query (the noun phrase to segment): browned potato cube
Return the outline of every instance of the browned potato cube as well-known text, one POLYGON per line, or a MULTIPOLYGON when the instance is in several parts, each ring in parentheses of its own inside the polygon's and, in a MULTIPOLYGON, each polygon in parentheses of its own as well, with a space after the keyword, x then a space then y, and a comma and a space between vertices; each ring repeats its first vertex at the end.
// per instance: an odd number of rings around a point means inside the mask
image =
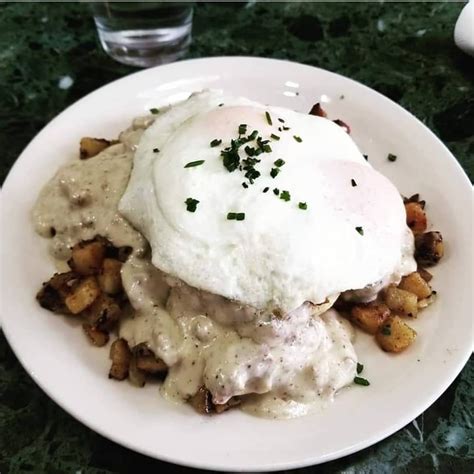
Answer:
POLYGON ((101 138, 83 137, 80 141, 80 159, 87 159, 97 155, 102 151, 110 146, 111 142, 108 140, 101 138))
POLYGON ((100 294, 100 289, 96 280, 95 277, 90 276, 83 279, 72 291, 65 299, 65 303, 68 310, 73 314, 77 314, 83 311, 91 305, 100 294))
POLYGON ((316 103, 311 109, 309 113, 311 115, 317 116, 325 118, 327 117, 327 114, 321 106, 320 103, 316 103))
POLYGON ((129 369, 131 358, 131 352, 127 343, 124 339, 120 338, 112 343, 110 351, 110 356, 112 363, 109 373, 109 377, 118 380, 122 380, 126 379, 129 373, 129 369))
POLYGON ((413 195, 408 198, 405 198, 403 199, 404 203, 405 204, 413 202, 415 203, 419 203, 424 210, 426 203, 424 200, 420 200, 420 197, 418 193, 413 195))
POLYGON ((404 277, 403 277, 398 287, 403 290, 405 290, 414 294, 420 299, 426 298, 431 295, 432 290, 430 286, 421 276, 419 272, 414 272, 404 277))
POLYGON ((188 399, 188 401, 197 412, 201 414, 209 414, 214 411, 214 407, 211 394, 206 387, 202 386, 198 390, 195 394, 188 399))
POLYGON ((425 231, 427 227, 427 220, 425 212, 421 203, 417 202, 407 202, 405 205, 406 213, 407 217, 406 221, 408 226, 412 231, 414 233, 421 233, 425 231))
POLYGON ((117 301, 113 298, 103 293, 101 293, 92 304, 84 313, 84 315, 89 324, 102 331, 109 331, 116 325, 121 315, 121 308, 117 301))
POLYGON ((390 316, 376 334, 376 340, 384 351, 397 353, 401 352, 414 342, 417 333, 398 316, 390 316))
POLYGON ((122 290, 121 269, 123 263, 118 260, 109 258, 105 258, 102 263, 102 267, 98 276, 98 281, 101 288, 105 293, 112 295, 118 293, 122 290))
POLYGON ((168 369, 166 364, 162 360, 157 358, 153 352, 143 342, 133 348, 133 352, 136 358, 136 363, 138 368, 143 371, 150 374, 158 374, 167 372, 168 369))
POLYGON ((92 344, 99 347, 104 346, 109 341, 109 337, 108 333, 100 330, 92 326, 88 323, 84 323, 82 326, 85 333, 89 339, 92 344))
POLYGON ((424 280, 428 283, 432 280, 433 276, 432 274, 422 267, 418 266, 417 271, 424 280))
POLYGON ((359 304, 352 307, 350 315, 351 315, 351 319, 354 323, 365 331, 371 334, 375 334, 379 328, 384 322, 390 314, 389 308, 384 303, 370 303, 368 304, 359 304))
POLYGON ((102 240, 94 240, 90 241, 84 241, 77 244, 72 248, 72 255, 68 263, 71 269, 82 275, 90 275, 97 274, 101 268, 105 257, 106 247, 102 240))
POLYGON ((427 307, 432 304, 435 300, 436 296, 436 292, 434 290, 429 297, 423 299, 419 299, 418 302, 418 306, 419 310, 427 307))
POLYGON ((142 370, 148 373, 153 374, 157 374, 167 372, 168 369, 166 364, 160 359, 157 359, 155 356, 151 355, 149 356, 137 356, 137 367, 142 370))
POLYGON ((418 299, 416 295, 410 292, 397 288, 393 286, 389 286, 385 292, 385 302, 390 309, 395 312, 400 313, 406 316, 415 317, 418 312, 418 308, 417 303, 418 299))
POLYGON ((36 298, 40 305, 44 308, 57 313, 67 314, 69 312, 64 302, 65 297, 68 295, 79 282, 80 276, 74 272, 68 272, 64 273, 57 273, 47 282, 45 282, 40 290, 37 294, 36 298))
POLYGON ((436 231, 433 231, 418 235, 415 238, 415 258, 418 263, 424 266, 431 266, 437 264, 444 254, 444 248, 443 239, 441 233, 436 231))

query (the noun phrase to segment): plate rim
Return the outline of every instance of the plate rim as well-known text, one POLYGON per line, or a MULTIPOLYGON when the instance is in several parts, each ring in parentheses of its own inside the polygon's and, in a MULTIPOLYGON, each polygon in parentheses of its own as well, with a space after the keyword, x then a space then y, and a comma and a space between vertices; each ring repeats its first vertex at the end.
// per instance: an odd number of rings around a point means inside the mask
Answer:
MULTIPOLYGON (((438 389, 416 407, 410 411, 396 423, 368 438, 357 443, 324 456, 314 459, 309 456, 299 461, 278 462, 278 464, 264 465, 260 462, 256 465, 246 464, 244 468, 214 464, 211 460, 205 463, 179 459, 173 456, 157 455, 149 450, 131 442, 111 432, 90 420, 84 419, 82 414, 78 412, 74 406, 69 406, 66 400, 59 400, 41 380, 37 377, 29 363, 25 361, 15 342, 15 335, 11 333, 8 324, 6 326, 4 316, 0 314, 4 335, 13 352, 27 373, 48 397, 79 422, 94 431, 120 445, 158 460, 195 468, 211 470, 230 471, 240 470, 245 471, 273 471, 283 469, 289 469, 319 464, 341 458, 359 451, 383 440, 408 424, 433 404, 446 390, 453 382, 468 361, 473 349, 466 346, 463 350, 459 351, 454 369, 443 379, 443 383, 438 384, 438 389)), ((377 95, 379 99, 383 100, 397 107, 398 111, 413 119, 436 141, 436 145, 442 148, 450 157, 453 166, 457 168, 458 174, 463 176, 465 184, 472 188, 469 178, 463 168, 443 142, 438 138, 436 134, 411 113, 398 104, 377 91, 355 80, 337 73, 313 66, 288 60, 269 58, 245 56, 215 56, 189 59, 138 71, 110 82, 90 92, 71 104, 52 119, 37 133, 23 150, 11 168, 4 182, 0 197, 2 204, 2 224, 4 225, 5 196, 9 190, 9 184, 18 171, 20 161, 34 142, 48 127, 52 126, 74 107, 114 84, 130 81, 139 76, 146 76, 158 70, 180 68, 201 63, 227 61, 243 62, 282 63, 288 66, 316 70, 342 78, 377 95)))

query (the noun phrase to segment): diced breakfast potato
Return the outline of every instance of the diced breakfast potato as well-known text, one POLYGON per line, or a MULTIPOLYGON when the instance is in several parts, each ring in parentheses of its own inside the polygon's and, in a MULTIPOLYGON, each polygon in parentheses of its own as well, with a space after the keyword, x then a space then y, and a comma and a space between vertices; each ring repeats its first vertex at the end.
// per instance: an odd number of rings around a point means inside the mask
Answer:
POLYGON ((120 271, 123 263, 118 260, 110 258, 105 258, 102 263, 102 267, 98 276, 97 277, 99 285, 104 292, 111 295, 118 293, 122 290, 122 283, 120 271))
POLYGON ((109 377, 118 380, 123 380, 127 378, 129 373, 129 369, 131 358, 131 352, 127 343, 124 339, 120 338, 112 343, 110 351, 110 356, 112 363, 109 373, 109 377))
POLYGON ((424 280, 428 283, 432 280, 433 276, 432 274, 422 267, 418 266, 417 271, 424 280))
POLYGON ((390 310, 384 303, 369 303, 367 304, 358 304, 352 307, 350 315, 350 318, 354 323, 365 331, 374 335, 390 314, 390 310))
POLYGON ((109 341, 109 337, 108 333, 100 330, 93 326, 88 323, 84 323, 82 326, 85 333, 93 345, 100 347, 105 345, 109 341))
POLYGON ((387 319, 376 334, 376 340, 384 351, 398 353, 404 350, 413 343, 416 337, 416 332, 409 326, 398 316, 392 316, 387 319))
POLYGON ((68 263, 71 269, 82 275, 92 275, 98 273, 101 269, 104 259, 106 251, 106 244, 101 240, 92 240, 90 241, 84 241, 77 244, 72 248, 72 255, 68 263))
POLYGON ((89 276, 80 281, 80 282, 65 299, 65 304, 68 310, 73 314, 78 314, 90 306, 100 294, 100 289, 95 277, 89 276))
POLYGON ((398 287, 400 289, 405 290, 414 294, 420 299, 426 298, 430 296, 432 291, 429 285, 421 276, 419 272, 414 272, 404 277, 403 277, 398 287))
POLYGON ((158 374, 167 372, 168 369, 166 364, 160 359, 156 357, 154 353, 143 342, 133 348, 133 352, 136 358, 136 364, 139 369, 147 373, 152 374, 158 374))
POLYGON ((149 356, 137 356, 137 367, 142 370, 148 373, 153 374, 157 374, 167 372, 167 366, 161 359, 157 359, 153 354, 149 356))
POLYGON ((424 200, 420 200, 420 196, 418 193, 413 195, 408 198, 405 197, 403 200, 404 202, 404 204, 411 203, 411 202, 418 203, 422 206, 422 210, 423 208, 424 210, 426 203, 424 200))
POLYGON ((407 202, 405 205, 406 214, 407 218, 406 221, 408 226, 415 234, 424 232, 427 227, 427 221, 426 214, 421 203, 419 202, 407 202))
POLYGON ((45 282, 40 290, 37 294, 36 298, 40 305, 44 308, 57 313, 69 313, 69 312, 64 302, 65 297, 68 295, 79 282, 80 276, 74 272, 68 272, 64 273, 57 273, 47 282, 45 282))
POLYGON ((188 401, 191 405, 198 413, 203 414, 208 414, 212 413, 214 408, 213 406, 211 393, 209 391, 206 387, 202 386, 198 390, 194 395, 190 397, 188 401))
POLYGON ((223 404, 214 404, 212 400, 212 396, 209 390, 205 387, 201 386, 198 390, 193 396, 188 399, 188 401, 199 414, 208 414, 215 413, 219 414, 242 403, 239 397, 233 397, 223 404))
POLYGON ((384 298, 387 305, 391 310, 401 314, 407 316, 415 317, 418 312, 418 307, 417 305, 418 299, 416 295, 410 292, 397 288, 393 286, 390 286, 386 289, 384 298))
POLYGON ((111 145, 111 141, 101 138, 83 137, 80 141, 80 159, 87 159, 95 156, 105 149, 111 145))
POLYGON ((435 300, 436 296, 436 292, 434 290, 429 297, 423 299, 419 299, 418 302, 418 307, 419 309, 423 309, 427 307, 432 304, 435 300))
POLYGON ((103 293, 102 292, 87 309, 84 313, 87 322, 96 328, 105 331, 111 330, 117 323, 121 315, 121 309, 117 301, 111 297, 103 293))
POLYGON ((426 232, 427 233, 420 234, 415 237, 415 258, 418 263, 424 266, 431 266, 437 264, 444 254, 444 248, 443 239, 441 233, 436 231, 426 232))
POLYGON ((311 109, 309 113, 311 115, 317 116, 325 118, 327 117, 327 114, 321 106, 320 103, 316 103, 311 109))

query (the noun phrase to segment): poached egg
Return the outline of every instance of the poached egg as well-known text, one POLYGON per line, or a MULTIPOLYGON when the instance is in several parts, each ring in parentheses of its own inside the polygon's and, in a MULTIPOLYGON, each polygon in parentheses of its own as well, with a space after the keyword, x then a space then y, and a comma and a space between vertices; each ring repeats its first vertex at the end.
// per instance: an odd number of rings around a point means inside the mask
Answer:
POLYGON ((341 292, 366 288, 397 280, 416 269, 413 253, 413 237, 406 225, 403 201, 395 186, 368 163, 345 130, 330 120, 282 108, 263 105, 244 98, 230 97, 218 91, 203 91, 161 113, 143 135, 135 152, 133 169, 128 186, 119 204, 119 210, 147 239, 151 247, 153 265, 190 285, 258 309, 288 313, 308 301, 317 304, 334 300, 341 292))

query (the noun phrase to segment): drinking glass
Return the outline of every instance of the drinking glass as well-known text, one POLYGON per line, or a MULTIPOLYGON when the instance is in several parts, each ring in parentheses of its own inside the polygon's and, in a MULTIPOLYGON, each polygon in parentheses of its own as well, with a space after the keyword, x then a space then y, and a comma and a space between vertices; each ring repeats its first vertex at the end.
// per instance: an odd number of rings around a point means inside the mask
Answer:
POLYGON ((191 41, 193 2, 122 2, 100 1, 91 3, 94 19, 101 44, 106 53, 116 60, 124 64, 142 67, 147 67, 170 62, 178 59, 186 53, 191 41))

